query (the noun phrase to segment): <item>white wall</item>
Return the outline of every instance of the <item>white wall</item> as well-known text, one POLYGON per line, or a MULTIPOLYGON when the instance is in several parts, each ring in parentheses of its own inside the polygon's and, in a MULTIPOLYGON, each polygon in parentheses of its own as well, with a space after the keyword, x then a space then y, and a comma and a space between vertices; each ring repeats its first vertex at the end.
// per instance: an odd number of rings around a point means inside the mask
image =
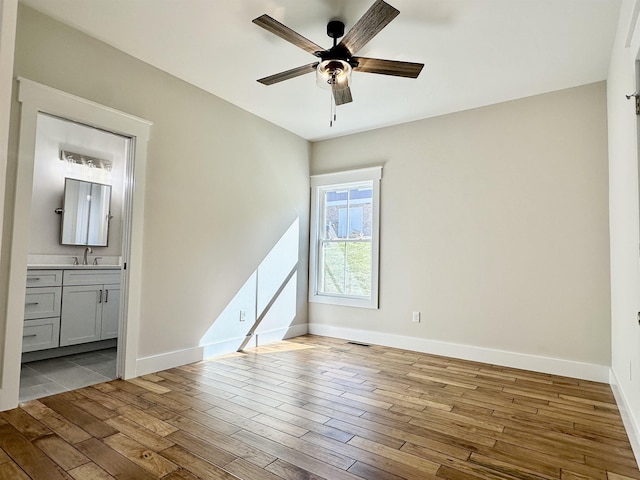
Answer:
MULTIPOLYGON (((306 332, 307 314, 306 297, 309 191, 309 145, 306 141, 232 105, 22 5, 18 13, 15 74, 154 122, 148 147, 144 217, 133 218, 133 222, 144 222, 143 284, 138 352, 140 371, 147 371, 196 360, 217 348, 234 348, 254 322, 257 297, 274 294, 273 284, 286 283, 274 308, 288 313, 268 332, 262 332, 261 339, 272 339, 277 335, 306 332), (284 238, 289 246, 293 230, 295 280, 288 281, 266 261, 284 238), (263 278, 254 284, 255 295, 245 295, 230 314, 230 304, 260 269, 263 278), (222 318, 235 322, 234 329, 221 329, 219 335, 206 336, 212 325, 222 318), (246 323, 239 325, 239 309, 249 311, 246 323)), ((10 239, 17 150, 19 106, 14 100, 5 217, 10 224, 3 230, 3 239, 10 239)))
POLYGON ((634 15, 640 7, 638 0, 625 0, 621 8, 620 19, 607 82, 608 124, 609 132, 610 232, 611 254, 612 382, 636 456, 640 458, 640 350, 640 330, 637 317, 640 307, 640 287, 638 183, 638 148, 637 121, 633 100, 627 100, 624 96, 636 91, 635 60, 640 50, 640 28, 634 15))
POLYGON ((384 163, 381 187, 380 307, 379 311, 314 304, 309 306, 310 331, 339 335, 533 369, 606 380, 610 358, 610 324, 607 156, 605 83, 600 83, 312 144, 312 174, 384 163), (422 312, 421 324, 411 323, 412 311, 422 312))
MULTIPOLYGON (((110 213, 113 217, 109 223, 108 247, 93 247, 93 256, 120 256, 122 251, 121 233, 122 229, 123 180, 126 155, 127 140, 123 137, 85 126, 40 114, 38 120, 38 125, 34 166, 33 190, 29 238, 29 254, 41 256, 61 256, 62 263, 72 263, 68 256, 82 257, 84 247, 77 246, 59 245, 61 215, 54 213, 55 208, 62 207, 65 182, 65 177, 77 178, 81 180, 112 184, 110 213), (59 153, 61 149, 106 160, 112 162, 112 170, 109 181, 104 176, 90 180, 79 164, 73 171, 68 172, 66 162, 59 160, 59 153)), ((53 261, 45 263, 58 263, 53 261)))

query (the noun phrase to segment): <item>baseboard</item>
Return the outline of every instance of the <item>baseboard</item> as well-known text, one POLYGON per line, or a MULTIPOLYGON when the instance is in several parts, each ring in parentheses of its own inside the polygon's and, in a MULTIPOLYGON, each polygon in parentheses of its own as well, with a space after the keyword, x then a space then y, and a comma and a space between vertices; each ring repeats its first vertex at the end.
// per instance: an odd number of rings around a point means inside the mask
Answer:
MULTIPOLYGON (((515 368, 606 383, 610 383, 610 370, 608 366, 584 363, 561 359, 484 348, 378 332, 316 324, 301 324, 286 328, 263 332, 256 336, 259 346, 308 333, 397 348, 515 368)), ((137 376, 172 368, 237 351, 245 338, 239 337, 202 346, 140 358, 136 363, 136 372, 137 376)), ((255 346, 255 337, 251 341, 250 346, 255 346)))
POLYGON ((386 333, 316 324, 310 323, 308 333, 403 349, 485 363, 587 380, 609 383, 609 367, 605 366, 560 359, 478 347, 404 336, 386 333))
MULTIPOLYGON (((238 337, 218 342, 141 358, 136 361, 136 376, 144 375, 204 360, 205 359, 236 352, 246 337, 238 337)), ((255 346, 257 340, 259 346, 298 336, 308 333, 308 328, 307 324, 301 324, 283 328, 262 332, 254 336, 249 346, 255 346)))
POLYGON ((638 465, 640 465, 640 424, 638 423, 633 415, 633 411, 622 389, 613 369, 610 369, 610 378, 609 382, 615 398, 628 437, 638 465))
POLYGON ((110 339, 99 341, 49 349, 23 353, 21 359, 21 363, 43 360, 93 351, 109 348, 117 347, 117 339, 110 339))

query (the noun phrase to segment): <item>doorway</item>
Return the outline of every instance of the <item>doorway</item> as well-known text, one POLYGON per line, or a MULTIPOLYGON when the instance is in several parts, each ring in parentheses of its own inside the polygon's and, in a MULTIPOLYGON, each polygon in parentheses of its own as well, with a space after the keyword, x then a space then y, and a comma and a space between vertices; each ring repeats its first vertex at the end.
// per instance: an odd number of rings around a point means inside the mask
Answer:
POLYGON ((129 143, 123 176, 123 194, 121 270, 121 299, 119 312, 120 322, 117 338, 117 376, 124 378, 136 377, 136 369, 140 300, 144 199, 144 183, 148 140, 151 126, 151 122, 40 84, 19 77, 19 99, 21 106, 19 147, 13 217, 5 335, 2 353, 2 372, 0 390, 0 410, 14 408, 18 405, 25 313, 25 293, 27 285, 27 270, 30 259, 29 236, 31 226, 36 144, 39 114, 45 114, 96 129, 109 132, 127 138, 129 143))
POLYGON ((91 385, 117 378, 117 342, 120 321, 123 215, 126 210, 124 194, 124 175, 131 138, 39 112, 37 122, 28 246, 28 266, 20 382, 20 402, 91 385))

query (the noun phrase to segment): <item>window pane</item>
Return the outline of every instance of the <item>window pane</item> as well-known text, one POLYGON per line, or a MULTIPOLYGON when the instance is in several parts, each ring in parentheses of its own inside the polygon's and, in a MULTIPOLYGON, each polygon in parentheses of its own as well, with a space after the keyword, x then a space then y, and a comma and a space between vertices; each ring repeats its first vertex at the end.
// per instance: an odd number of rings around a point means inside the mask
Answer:
POLYGON ((345 272, 344 266, 345 258, 345 242, 332 242, 323 244, 323 256, 324 262, 322 272, 323 279, 322 283, 321 292, 327 294, 344 294, 345 272))
POLYGON ((324 239, 349 238, 371 238, 372 218, 372 198, 373 194, 371 186, 352 187, 348 190, 343 189, 325 190, 322 201, 322 212, 324 228, 324 239))
POLYGON ((355 296, 369 296, 371 292, 371 242, 328 242, 323 244, 323 260, 321 293, 355 296))
POLYGON ((371 242, 352 242, 346 244, 346 274, 346 294, 360 296, 369 296, 371 292, 371 242))

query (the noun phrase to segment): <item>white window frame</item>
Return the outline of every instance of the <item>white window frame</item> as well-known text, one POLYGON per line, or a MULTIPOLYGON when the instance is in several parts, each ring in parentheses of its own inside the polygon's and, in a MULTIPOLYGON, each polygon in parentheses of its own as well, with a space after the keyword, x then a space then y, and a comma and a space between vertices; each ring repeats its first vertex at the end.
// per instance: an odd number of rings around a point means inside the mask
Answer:
POLYGON ((379 285, 379 278, 380 186, 382 175, 382 165, 368 168, 315 175, 310 176, 311 196, 311 208, 310 229, 309 302, 374 309, 378 309, 379 285), (320 196, 323 189, 330 187, 346 187, 372 181, 371 271, 371 293, 369 297, 353 296, 318 293, 319 264, 320 243, 321 239, 319 235, 323 230, 320 223, 323 214, 320 210, 322 203, 320 196))

